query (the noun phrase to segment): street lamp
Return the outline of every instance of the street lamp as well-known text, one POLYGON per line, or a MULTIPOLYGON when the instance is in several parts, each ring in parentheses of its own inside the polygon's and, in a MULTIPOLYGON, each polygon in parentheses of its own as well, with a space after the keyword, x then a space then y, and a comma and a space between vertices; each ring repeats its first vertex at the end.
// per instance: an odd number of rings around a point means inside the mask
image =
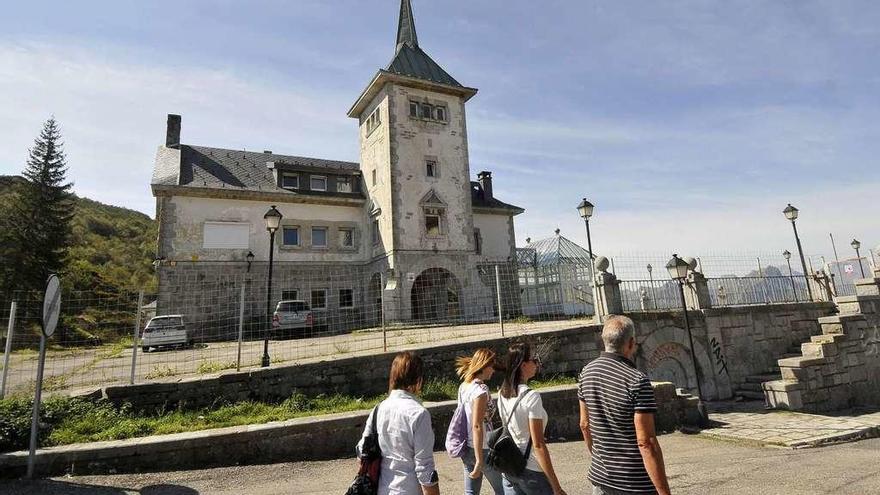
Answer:
POLYGON ((857 258, 859 265, 862 278, 865 278, 865 274, 862 263, 859 250, 860 250, 861 243, 857 240, 853 239, 851 243, 852 248, 856 251, 857 258))
POLYGON ((593 213, 594 205, 585 198, 583 198, 582 202, 577 206, 577 210, 580 216, 584 218, 588 245, 588 251, 590 267, 591 281, 593 301, 594 311, 594 316, 599 316, 598 306, 596 304, 595 272, 594 259, 591 243, 589 220, 593 213))
POLYGON ((807 288, 809 300, 813 302, 813 297, 809 277, 801 244, 796 227, 796 220, 798 217, 799 210, 789 203, 783 211, 786 218, 791 221, 798 249, 807 288))
POLYGON ((670 277, 678 283, 686 330, 689 338, 692 363, 696 379, 698 399, 698 410, 701 425, 704 426, 708 424, 708 413, 702 399, 701 382, 696 360, 692 333, 689 322, 684 292, 683 288, 691 265, 686 261, 673 254, 672 259, 667 263, 666 267, 669 273, 670 277))
POLYGON ((657 303, 652 273, 653 268, 651 264, 649 263, 646 268, 649 275, 649 277, 653 306, 656 311, 657 308, 657 303))
POLYGON ((785 260, 787 261, 792 290, 795 302, 797 300, 797 294, 794 280, 793 273, 790 262, 791 254, 788 250, 784 250, 782 254, 785 260))
POLYGON ((264 216, 266 223, 267 229, 270 234, 268 275, 266 309, 266 328, 264 338, 264 352, 262 358, 262 366, 267 368, 270 364, 270 357, 268 351, 269 336, 271 331, 271 309, 272 281, 274 254, 274 240, 275 234, 279 227, 283 216, 277 209, 274 204, 264 216))

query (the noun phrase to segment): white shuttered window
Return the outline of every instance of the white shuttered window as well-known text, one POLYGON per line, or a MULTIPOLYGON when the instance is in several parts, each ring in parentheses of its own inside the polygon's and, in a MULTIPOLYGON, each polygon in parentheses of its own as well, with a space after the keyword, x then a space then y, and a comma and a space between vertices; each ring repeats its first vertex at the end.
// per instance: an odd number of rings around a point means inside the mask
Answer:
POLYGON ((224 249, 249 249, 249 239, 250 223, 226 222, 204 222, 203 248, 224 249))

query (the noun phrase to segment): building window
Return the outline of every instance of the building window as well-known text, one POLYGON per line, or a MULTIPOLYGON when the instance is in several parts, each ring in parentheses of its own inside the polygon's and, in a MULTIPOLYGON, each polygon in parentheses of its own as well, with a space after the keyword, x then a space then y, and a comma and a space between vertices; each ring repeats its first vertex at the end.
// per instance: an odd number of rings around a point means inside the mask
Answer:
POLYGON ((354 306, 353 289, 339 289, 339 308, 353 308, 354 306))
POLYGON ((446 121, 446 108, 441 106, 439 106, 435 108, 435 116, 436 120, 444 122, 446 121))
POLYGON ((299 174, 290 174, 286 173, 282 175, 282 187, 287 188, 294 189, 299 188, 299 174))
POLYGON ((414 118, 418 118, 419 116, 419 108, 420 106, 418 102, 410 101, 410 117, 414 118))
POLYGON ((354 246, 354 233, 353 229, 339 229, 340 239, 340 247, 346 248, 350 248, 354 246))
POLYGON ((367 134, 369 134, 380 125, 381 121, 380 120, 379 107, 373 111, 373 113, 366 119, 366 128, 367 134))
POLYGON ((435 208, 425 208, 425 222, 426 232, 428 236, 438 236, 442 235, 441 220, 442 210, 435 208))
POLYGON ((315 289, 311 291, 311 305, 312 309, 326 309, 326 289, 315 289))
POLYGON ((283 227, 283 245, 288 246, 300 246, 299 233, 299 227, 283 227))
POLYGON ((346 193, 352 193, 352 179, 347 177, 341 177, 337 179, 336 183, 337 187, 337 192, 346 193))
POLYGON ((298 290, 294 289, 291 289, 287 290, 283 290, 282 293, 282 300, 297 300, 298 298, 298 290))
POLYGON ((426 173, 427 177, 439 177, 439 171, 438 166, 436 161, 432 160, 426 160, 426 173))
POLYGON ((310 189, 314 191, 327 191, 327 178, 322 176, 311 176, 310 181, 310 189))
POLYGON ((428 104, 422 103, 420 111, 420 117, 423 119, 433 119, 433 106, 428 104))
POLYGON ((312 239, 312 247, 327 247, 327 227, 314 227, 311 229, 312 239))
POLYGON ((380 241, 379 222, 378 218, 372 220, 372 241, 373 245, 378 245, 380 241))
POLYGON ((371 171, 371 181, 373 186, 375 186, 377 183, 377 172, 375 169, 371 171))
POLYGON ((474 236, 475 254, 480 255, 482 254, 482 239, 480 229, 474 229, 474 236))

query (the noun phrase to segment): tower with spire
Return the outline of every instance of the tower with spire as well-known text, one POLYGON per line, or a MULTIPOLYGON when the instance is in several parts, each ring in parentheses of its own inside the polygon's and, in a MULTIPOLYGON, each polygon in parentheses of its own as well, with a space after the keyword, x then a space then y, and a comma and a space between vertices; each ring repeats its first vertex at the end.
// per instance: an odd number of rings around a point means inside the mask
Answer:
POLYGON ((474 234, 465 104, 478 90, 461 84, 428 55, 420 46, 410 0, 401 0, 394 56, 388 65, 376 73, 348 112, 349 117, 358 119, 360 124, 360 162, 368 203, 367 220, 372 226, 373 257, 387 259, 392 279, 424 270, 424 255, 444 256, 454 265, 465 265, 464 260, 475 253, 477 240, 474 234))

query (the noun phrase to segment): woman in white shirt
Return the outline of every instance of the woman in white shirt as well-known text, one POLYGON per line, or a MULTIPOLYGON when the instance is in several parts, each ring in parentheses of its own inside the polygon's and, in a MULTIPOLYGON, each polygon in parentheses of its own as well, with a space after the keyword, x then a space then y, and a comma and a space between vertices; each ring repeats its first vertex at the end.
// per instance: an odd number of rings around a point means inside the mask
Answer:
MULTIPOLYGON (((430 414, 421 404, 417 396, 423 385, 423 361, 412 352, 400 352, 392 363, 389 381, 389 396, 377 406, 376 425, 382 457, 378 486, 378 495, 439 495, 439 484, 433 456, 434 437, 430 414)), ((362 437, 370 435, 370 423, 368 420, 362 437)))
POLYGON ((518 397, 522 396, 508 424, 508 431, 522 452, 530 451, 525 470, 518 476, 503 475, 505 495, 565 495, 553 468, 544 433, 548 418, 539 393, 528 388, 526 384, 538 371, 540 362, 529 345, 524 343, 516 343, 511 345, 508 352, 505 377, 499 395, 499 412, 505 419, 511 414, 518 397), (532 445, 529 450, 529 439, 532 445))
POLYGON ((504 491, 502 481, 501 473, 486 465, 485 461, 488 447, 488 433, 495 407, 490 395, 489 389, 485 382, 489 380, 494 372, 496 353, 490 349, 480 348, 470 357, 459 357, 456 361, 458 374, 463 381, 458 390, 458 402, 463 405, 469 427, 467 445, 461 457, 464 467, 464 495, 479 495, 484 477, 489 483, 496 495, 503 495, 504 491))

